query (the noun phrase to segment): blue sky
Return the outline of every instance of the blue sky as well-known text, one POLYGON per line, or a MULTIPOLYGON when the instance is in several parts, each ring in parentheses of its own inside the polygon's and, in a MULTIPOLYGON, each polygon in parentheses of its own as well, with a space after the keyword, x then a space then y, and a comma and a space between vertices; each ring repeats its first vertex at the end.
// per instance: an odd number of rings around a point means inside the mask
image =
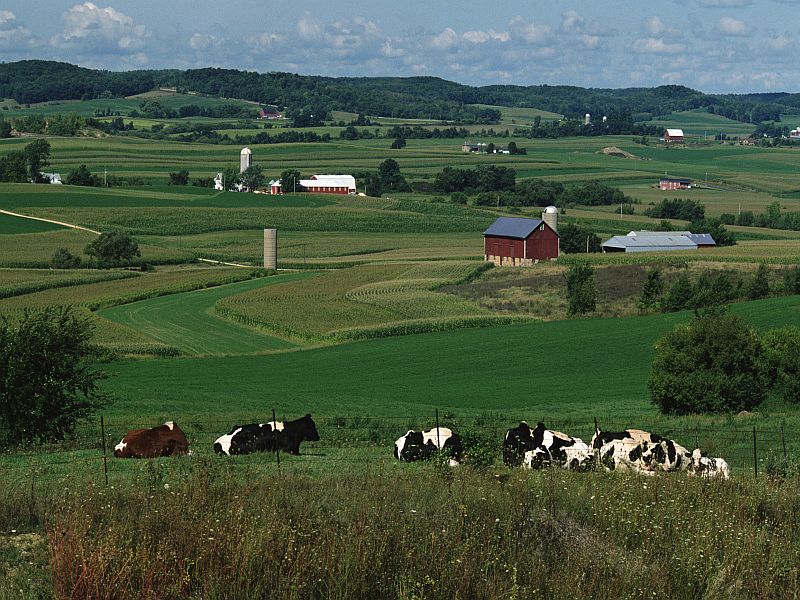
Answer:
POLYGON ((223 67, 261 71, 285 71, 317 75, 429 75, 470 84, 568 84, 589 87, 621 87, 681 84, 708 92, 800 91, 800 0, 661 0, 654 2, 627 0, 576 0, 569 2, 549 0, 406 0, 402 1, 368 0, 277 2, 270 0, 101 0, 82 2, 55 0, 6 0, 0 7, 0 59, 5 62, 29 58, 52 59, 106 69, 223 67))

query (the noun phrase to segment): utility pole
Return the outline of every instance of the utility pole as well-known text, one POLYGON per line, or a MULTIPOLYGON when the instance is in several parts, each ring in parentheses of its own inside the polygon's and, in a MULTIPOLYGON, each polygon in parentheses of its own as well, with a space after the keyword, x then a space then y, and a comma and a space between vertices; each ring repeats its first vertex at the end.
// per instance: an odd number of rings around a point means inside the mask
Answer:
POLYGON ((107 168, 104 167, 104 187, 108 187, 107 180, 107 168))
POLYGON ((586 252, 588 255, 589 251, 589 243, 590 237, 591 236, 587 235, 586 244, 586 252))

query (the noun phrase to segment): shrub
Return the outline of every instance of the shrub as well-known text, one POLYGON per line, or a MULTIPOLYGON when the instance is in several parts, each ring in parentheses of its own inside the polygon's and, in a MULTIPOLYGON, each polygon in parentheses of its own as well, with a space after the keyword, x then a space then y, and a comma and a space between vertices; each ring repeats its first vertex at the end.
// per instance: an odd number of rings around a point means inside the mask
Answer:
POLYGON ((787 294, 800 294, 800 266, 796 266, 787 272, 784 277, 784 289, 787 294))
POLYGON ((189 178, 189 171, 184 169, 177 172, 169 172, 169 185, 179 185, 184 186, 188 184, 189 178))
POLYGON ((788 403, 800 403, 800 328, 792 325, 768 331, 763 337, 764 353, 764 362, 771 387, 776 396, 788 403))
POLYGON ((761 262, 754 277, 747 286, 747 296, 749 300, 756 300, 769 296, 770 290, 768 278, 768 267, 763 263, 761 262))
POLYGON ((120 266, 129 262, 135 257, 141 257, 137 242, 127 234, 123 233, 112 232, 102 234, 92 242, 87 245, 84 252, 95 259, 99 268, 107 268, 115 266, 120 266))
POLYGON ((691 282, 687 274, 683 272, 673 284, 662 304, 662 310, 665 312, 676 312, 688 308, 692 300, 694 292, 691 282))
POLYGON ((69 269, 78 268, 81 262, 81 258, 72 254, 67 248, 60 247, 56 250, 51 257, 50 262, 50 267, 56 269, 69 269))
POLYGON ((648 384, 652 402, 664 413, 685 415, 695 413, 718 412, 735 412, 752 409, 763 401, 769 388, 762 359, 763 347, 755 331, 740 317, 728 314, 718 308, 696 315, 691 323, 679 325, 658 342, 648 384))
POLYGON ((567 277, 568 315, 572 316, 594 312, 596 308, 596 301, 597 293, 594 278, 594 269, 586 262, 577 262, 571 265, 566 277, 567 277))
POLYGON ((587 228, 571 223, 567 223, 560 227, 559 235, 560 239, 560 249, 566 253, 587 253, 587 241, 588 243, 588 252, 601 252, 601 240, 596 234, 587 228))
POLYGON ((661 278, 661 270, 656 268, 648 271, 638 305, 640 310, 645 311, 659 308, 660 306, 663 294, 663 282, 661 278))
POLYGON ((90 416, 98 408, 106 404, 108 397, 97 388, 97 382, 106 375, 90 366, 97 353, 91 344, 92 327, 89 321, 76 315, 71 307, 49 307, 39 312, 25 311, 18 321, 0 320, 0 424, 6 432, 6 443, 17 444, 22 442, 60 440, 73 432, 78 422, 90 416))
POLYGON ((493 431, 489 428, 483 427, 471 427, 473 428, 460 429, 459 434, 461 438, 464 450, 464 464, 473 468, 479 471, 486 471, 493 465, 499 450, 498 443, 493 431))

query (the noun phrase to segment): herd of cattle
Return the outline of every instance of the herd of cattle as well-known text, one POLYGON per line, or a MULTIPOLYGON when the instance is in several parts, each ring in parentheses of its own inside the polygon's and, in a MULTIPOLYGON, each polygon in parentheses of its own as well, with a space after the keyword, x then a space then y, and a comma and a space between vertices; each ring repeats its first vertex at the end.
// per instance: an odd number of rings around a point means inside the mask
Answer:
MULTIPOLYGON (((607 470, 629 471, 649 475, 659 472, 683 471, 692 476, 729 478, 729 467, 724 459, 707 457, 698 448, 691 452, 673 440, 641 430, 631 429, 618 432, 596 431, 588 445, 580 439, 547 429, 542 422, 532 429, 525 421, 506 432, 503 447, 504 464, 534 469, 557 466, 572 470, 583 471, 601 467, 607 470)), ((299 456, 301 442, 321 440, 311 414, 295 420, 236 426, 215 441, 213 447, 217 454, 234 455, 282 451, 299 456)), ((150 458, 190 454, 188 439, 175 422, 168 422, 155 428, 130 431, 114 449, 114 456, 124 458, 150 458)), ((395 442, 394 455, 397 460, 408 462, 429 459, 442 452, 452 466, 460 465, 465 451, 460 437, 449 428, 437 427, 427 431, 409 431, 395 442)))

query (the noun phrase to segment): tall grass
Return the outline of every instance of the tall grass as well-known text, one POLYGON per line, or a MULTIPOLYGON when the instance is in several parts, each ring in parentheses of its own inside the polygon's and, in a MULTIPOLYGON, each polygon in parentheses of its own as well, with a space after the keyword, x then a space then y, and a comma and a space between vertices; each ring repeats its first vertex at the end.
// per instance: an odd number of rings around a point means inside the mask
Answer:
MULTIPOLYGON (((220 461, 189 461, 176 479, 164 479, 156 462, 143 464, 138 478, 128 485, 107 489, 87 487, 59 494, 38 506, 47 536, 54 596, 103 598, 242 597, 383 599, 410 598, 790 598, 800 583, 798 528, 800 480, 721 481, 691 480, 681 475, 648 478, 555 470, 531 473, 504 469, 487 474, 429 466, 401 468, 400 464, 329 475, 230 476, 220 461)), ((28 511, 24 490, 19 497, 20 513, 28 511)))

